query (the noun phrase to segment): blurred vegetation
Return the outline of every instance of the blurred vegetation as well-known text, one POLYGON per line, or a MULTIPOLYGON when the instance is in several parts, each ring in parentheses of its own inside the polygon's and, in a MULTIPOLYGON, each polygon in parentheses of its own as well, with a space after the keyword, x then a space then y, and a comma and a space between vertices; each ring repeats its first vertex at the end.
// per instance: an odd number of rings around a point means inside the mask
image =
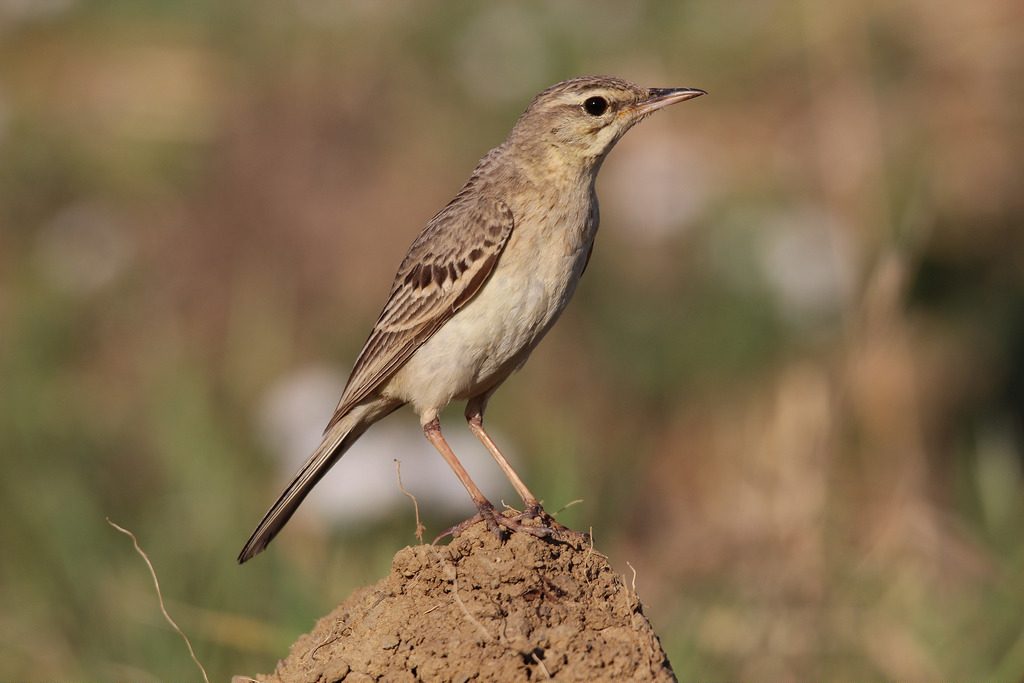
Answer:
MULTIPOLYGON (((712 94, 654 117, 621 142, 601 174, 603 227, 589 272, 562 323, 495 400, 489 418, 519 448, 529 484, 554 508, 583 497, 563 518, 586 529, 621 568, 637 567, 639 592, 682 680, 1020 680, 1024 670, 1024 167, 1024 23, 1016 2, 614 2, 496 3, 0 0, 0 516, 0 680, 191 680, 197 675, 177 636, 161 620, 144 565, 104 516, 134 530, 155 563, 169 606, 214 678, 270 670, 295 637, 357 586, 383 575, 394 551, 413 540, 409 506, 353 529, 305 511, 258 561, 239 568, 234 555, 286 477, 260 423, 268 392, 304 367, 351 361, 376 315, 406 245, 539 89, 573 74, 612 73, 654 86, 697 86, 712 94)), ((431 534, 457 521, 425 509, 431 534)), ((453 411, 448 432, 464 429, 453 411)))

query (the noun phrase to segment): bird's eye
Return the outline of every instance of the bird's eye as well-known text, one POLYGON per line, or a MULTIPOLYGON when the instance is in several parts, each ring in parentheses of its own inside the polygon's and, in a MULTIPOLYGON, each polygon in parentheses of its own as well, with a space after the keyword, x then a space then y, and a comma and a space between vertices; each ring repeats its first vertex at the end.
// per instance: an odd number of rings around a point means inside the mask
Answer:
POLYGON ((584 111, 593 116, 601 116, 607 110, 608 104, 606 98, 595 96, 587 99, 583 104, 584 111))

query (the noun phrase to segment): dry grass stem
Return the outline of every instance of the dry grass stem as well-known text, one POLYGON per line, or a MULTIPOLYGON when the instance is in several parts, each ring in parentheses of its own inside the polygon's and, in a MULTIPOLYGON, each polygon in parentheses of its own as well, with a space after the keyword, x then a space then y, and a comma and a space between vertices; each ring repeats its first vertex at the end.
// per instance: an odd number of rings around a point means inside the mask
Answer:
POLYGON ((452 586, 452 594, 455 602, 468 620, 477 627, 487 642, 496 640, 487 630, 470 612, 459 596, 457 577, 457 568, 452 564, 448 562, 435 550, 431 548, 432 552, 451 574, 450 579, 452 586))
POLYGON ((415 533, 418 543, 422 544, 425 527, 421 522, 418 506, 418 502, 415 496, 404 487, 401 476, 400 469, 400 460, 394 459, 396 467, 396 473, 398 485, 401 492, 411 500, 414 506, 415 522, 416 528, 415 533))
POLYGON ((196 655, 190 640, 169 614, 166 608, 156 572, 148 556, 140 546, 135 535, 130 531, 120 526, 107 517, 106 522, 115 529, 131 538, 136 552, 142 557, 148 568, 153 581, 161 612, 168 623, 181 637, 185 642, 191 658, 199 669, 205 683, 210 683, 206 670, 196 655))
POLYGON ((531 656, 532 660, 536 663, 544 674, 546 679, 551 680, 552 676, 546 667, 542 659, 536 656, 536 652, 531 652, 531 656))
POLYGON ((316 653, 322 648, 336 641, 341 636, 335 635, 331 637, 326 639, 321 642, 311 651, 309 655, 311 659, 315 659, 316 653))
POLYGON ((584 499, 576 499, 567 503, 558 510, 554 512, 552 516, 555 516, 576 505, 584 502, 584 499))

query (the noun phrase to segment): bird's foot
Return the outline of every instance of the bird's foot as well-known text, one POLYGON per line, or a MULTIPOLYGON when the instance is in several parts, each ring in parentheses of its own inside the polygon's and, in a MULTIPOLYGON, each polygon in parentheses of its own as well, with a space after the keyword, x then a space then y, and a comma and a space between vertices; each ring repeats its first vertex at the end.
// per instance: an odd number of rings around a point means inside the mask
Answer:
POLYGON ((477 523, 484 522, 499 539, 504 541, 510 533, 517 532, 526 533, 539 538, 549 539, 582 548, 591 542, 590 535, 573 530, 559 523, 538 504, 529 506, 526 510, 509 515, 498 512, 490 502, 479 506, 477 514, 445 531, 434 540, 435 543, 448 536, 457 537, 467 529, 477 523))
POLYGON ((497 511, 491 503, 487 502, 479 505, 477 514, 448 529, 434 539, 434 543, 448 536, 456 538, 468 528, 483 521, 499 540, 504 541, 511 532, 524 532, 541 538, 549 536, 549 530, 541 526, 533 526, 522 524, 520 519, 521 515, 507 516, 497 511))
POLYGON ((537 530, 543 532, 533 534, 581 548, 590 544, 592 540, 590 534, 574 530, 560 523, 551 515, 544 510, 540 503, 535 503, 530 505, 522 512, 510 518, 518 523, 521 528, 537 530))

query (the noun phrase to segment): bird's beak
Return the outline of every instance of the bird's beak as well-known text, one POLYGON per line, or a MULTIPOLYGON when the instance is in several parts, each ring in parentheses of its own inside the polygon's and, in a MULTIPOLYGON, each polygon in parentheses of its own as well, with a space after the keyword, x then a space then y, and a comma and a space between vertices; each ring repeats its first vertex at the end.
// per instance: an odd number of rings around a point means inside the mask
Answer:
POLYGON ((636 105, 635 113, 642 116, 667 106, 708 94, 704 90, 693 88, 650 88, 648 92, 648 97, 636 105))

